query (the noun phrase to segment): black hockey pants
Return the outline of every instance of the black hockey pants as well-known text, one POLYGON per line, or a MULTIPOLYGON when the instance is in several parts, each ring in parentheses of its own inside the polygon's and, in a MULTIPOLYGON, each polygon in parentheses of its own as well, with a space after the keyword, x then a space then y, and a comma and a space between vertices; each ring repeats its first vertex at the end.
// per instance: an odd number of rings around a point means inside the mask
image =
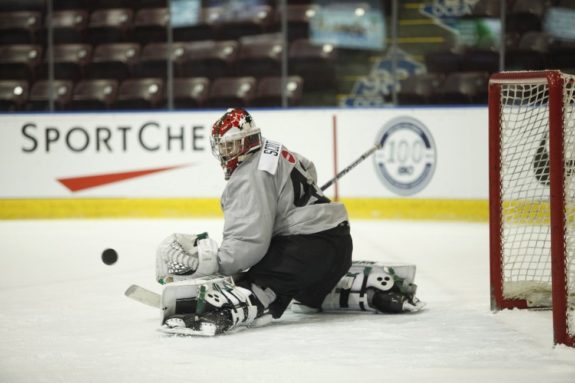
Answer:
POLYGON ((271 313, 274 318, 279 318, 283 313, 293 298, 307 306, 315 308, 320 308, 325 296, 330 292, 345 273, 350 269, 353 245, 348 222, 346 221, 332 229, 314 234, 304 235, 278 236, 272 238, 268 251, 261 261, 237 278, 237 285, 248 287, 252 282, 263 288, 270 288, 276 293, 277 298, 269 307, 271 313))

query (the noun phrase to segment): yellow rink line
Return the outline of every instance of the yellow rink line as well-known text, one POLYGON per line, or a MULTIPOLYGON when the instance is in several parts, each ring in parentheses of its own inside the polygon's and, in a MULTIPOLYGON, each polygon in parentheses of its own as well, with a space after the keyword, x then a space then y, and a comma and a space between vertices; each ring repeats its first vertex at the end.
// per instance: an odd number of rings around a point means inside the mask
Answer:
MULTIPOLYGON (((165 199, 147 198, 143 199, 0 199, 0 219, 8 220, 25 219, 105 218, 223 218, 218 198, 175 198, 165 199)), ((463 221, 486 222, 488 218, 488 200, 463 200, 417 199, 400 198, 396 199, 368 198, 346 198, 341 201, 346 205, 351 219, 391 219, 424 220, 463 221)))

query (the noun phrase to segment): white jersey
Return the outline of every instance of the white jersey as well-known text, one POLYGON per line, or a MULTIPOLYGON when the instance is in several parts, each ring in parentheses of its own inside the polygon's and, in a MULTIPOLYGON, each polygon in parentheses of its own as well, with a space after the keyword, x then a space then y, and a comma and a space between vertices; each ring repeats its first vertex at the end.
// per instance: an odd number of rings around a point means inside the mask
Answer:
POLYGON ((227 276, 245 270, 254 265, 264 257, 273 236, 283 236, 301 234, 311 234, 331 229, 348 219, 347 212, 343 204, 331 202, 325 197, 316 183, 316 173, 313 163, 297 153, 290 152, 279 143, 264 139, 261 149, 239 165, 232 174, 223 192, 221 203, 225 218, 223 240, 218 252, 219 272, 227 276))

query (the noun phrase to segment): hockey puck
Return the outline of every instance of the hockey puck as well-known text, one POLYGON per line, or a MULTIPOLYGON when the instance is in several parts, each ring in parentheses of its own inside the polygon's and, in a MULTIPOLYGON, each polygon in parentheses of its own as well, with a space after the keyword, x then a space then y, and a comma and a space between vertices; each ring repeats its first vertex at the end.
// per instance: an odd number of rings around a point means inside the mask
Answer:
POLYGON ((118 258, 118 254, 117 253, 114 249, 109 248, 105 250, 104 250, 101 257, 102 258, 102 262, 107 265, 112 265, 117 262, 118 258))

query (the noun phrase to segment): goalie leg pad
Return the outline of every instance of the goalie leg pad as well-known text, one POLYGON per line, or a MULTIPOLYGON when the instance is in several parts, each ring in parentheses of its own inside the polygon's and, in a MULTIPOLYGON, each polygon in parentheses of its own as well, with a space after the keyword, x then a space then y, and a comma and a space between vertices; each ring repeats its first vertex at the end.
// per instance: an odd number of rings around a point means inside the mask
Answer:
POLYGON ((322 310, 327 311, 353 310, 392 313, 410 311, 418 311, 423 305, 415 296, 417 286, 413 283, 415 275, 415 265, 385 265, 375 262, 355 261, 346 275, 341 279, 333 290, 327 295, 322 304, 322 310))
MULTIPOLYGON (((183 284, 188 286, 185 294, 164 293, 163 297, 168 295, 176 299, 170 306, 170 310, 164 308, 165 315, 162 324, 162 331, 177 334, 210 336, 227 332, 241 326, 260 326, 270 322, 271 318, 267 312, 267 306, 263 304, 252 290, 236 286, 231 278, 224 278, 208 279, 204 278, 187 283, 177 282, 180 286, 180 290, 184 291, 183 284)), ((175 289, 175 282, 165 287, 170 291, 175 289)), ((256 288, 267 297, 267 293, 263 289, 256 288)))

